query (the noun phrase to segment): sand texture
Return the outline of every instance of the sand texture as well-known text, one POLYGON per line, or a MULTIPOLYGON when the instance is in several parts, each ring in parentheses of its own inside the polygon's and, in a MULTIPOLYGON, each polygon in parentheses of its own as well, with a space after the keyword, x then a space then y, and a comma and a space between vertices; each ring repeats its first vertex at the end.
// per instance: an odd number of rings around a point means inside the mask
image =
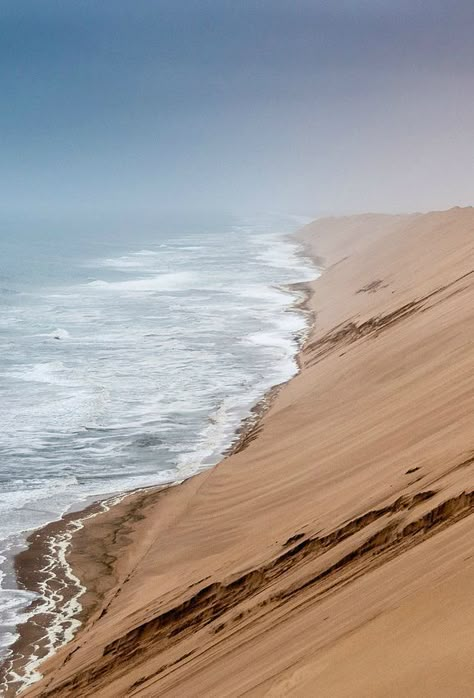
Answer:
POLYGON ((316 322, 300 358, 302 372, 279 391, 269 409, 238 450, 214 469, 141 502, 140 515, 127 516, 122 504, 94 519, 78 535, 71 559, 94 601, 87 621, 75 639, 43 665, 44 679, 22 695, 119 698, 123 696, 160 697, 297 696, 328 698, 474 696, 474 208, 405 216, 370 215, 317 221, 298 234, 326 270, 314 284, 310 303, 316 322), (111 540, 107 565, 98 564, 105 554, 100 533, 102 525, 111 540))

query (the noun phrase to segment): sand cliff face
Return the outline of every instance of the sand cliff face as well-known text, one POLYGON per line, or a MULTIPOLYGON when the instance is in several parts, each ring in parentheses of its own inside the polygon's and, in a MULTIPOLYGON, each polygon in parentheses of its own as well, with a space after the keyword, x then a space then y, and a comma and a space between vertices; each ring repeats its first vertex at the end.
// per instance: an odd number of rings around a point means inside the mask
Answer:
POLYGON ((114 558, 113 584, 101 582, 95 610, 76 639, 43 666, 45 677, 26 696, 296 696, 471 696, 474 684, 474 461, 474 209, 455 209, 445 212, 408 216, 365 216, 317 221, 299 234, 327 270, 313 285, 312 307, 317 321, 301 356, 302 372, 280 391, 245 448, 207 472, 143 505, 142 516, 127 522, 123 510, 95 518, 76 546, 77 564, 94 595, 94 555, 99 556, 100 525, 118 528, 110 549, 114 558))

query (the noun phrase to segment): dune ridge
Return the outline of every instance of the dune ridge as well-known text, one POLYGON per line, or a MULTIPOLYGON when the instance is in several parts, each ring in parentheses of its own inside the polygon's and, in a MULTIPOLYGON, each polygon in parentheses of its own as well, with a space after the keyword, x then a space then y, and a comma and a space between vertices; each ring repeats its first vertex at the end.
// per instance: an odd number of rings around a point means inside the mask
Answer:
POLYGON ((315 221, 297 234, 325 272, 311 286, 310 308, 316 322, 300 355, 301 372, 274 396, 252 439, 216 467, 170 490, 132 497, 93 519, 77 535, 69 561, 88 588, 89 613, 78 636, 43 665, 44 679, 22 695, 29 696, 328 696, 469 696, 474 679, 473 624, 474 550, 474 430, 471 423, 474 404, 474 210, 470 208, 404 216, 367 215, 315 221), (107 531, 109 545, 105 552, 101 532, 107 531), (107 570, 99 564, 107 554, 107 570))

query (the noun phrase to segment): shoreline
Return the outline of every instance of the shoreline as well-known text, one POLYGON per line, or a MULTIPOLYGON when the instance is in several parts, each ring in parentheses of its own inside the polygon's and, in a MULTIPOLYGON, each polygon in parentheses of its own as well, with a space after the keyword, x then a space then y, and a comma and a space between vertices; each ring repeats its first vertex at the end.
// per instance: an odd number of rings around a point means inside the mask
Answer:
MULTIPOLYGON (((24 612, 33 615, 15 628, 19 636, 9 648, 10 653, 0 670, 0 683, 7 697, 32 686, 42 677, 40 665, 51 658, 87 625, 115 583, 114 566, 117 560, 105 539, 99 556, 90 557, 88 562, 101 569, 103 585, 98 589, 91 581, 88 585, 74 573, 81 532, 86 539, 92 519, 108 517, 113 539, 120 535, 126 537, 125 527, 139 519, 141 511, 158 502, 164 491, 178 486, 201 475, 199 471, 182 480, 161 485, 151 485, 126 492, 113 494, 67 513, 59 519, 31 532, 26 539, 27 548, 14 555, 13 563, 18 589, 39 594, 24 612), (51 589, 49 596, 45 595, 45 587, 50 583, 51 589), (57 610, 56 605, 61 604, 61 611, 57 610), (64 614, 65 605, 69 612, 64 614)), ((315 318, 310 306, 313 290, 312 285, 321 272, 321 267, 315 264, 315 271, 319 273, 313 281, 295 282, 282 287, 290 296, 300 295, 283 312, 300 312, 305 318, 305 328, 296 336, 297 350, 294 357, 297 372, 287 380, 270 387, 250 409, 248 415, 242 418, 233 435, 228 447, 224 449, 217 463, 206 468, 204 472, 217 466, 227 458, 244 450, 258 435, 260 422, 271 407, 278 394, 301 370, 301 354, 312 329, 315 318)), ((289 236, 299 248, 300 255, 313 262, 310 252, 294 233, 289 236)))
MULTIPOLYGON (((272 405, 281 390, 300 373, 302 366, 301 355, 315 323, 315 315, 311 308, 311 299, 314 293, 313 284, 320 274, 313 281, 293 283, 287 286, 291 293, 301 293, 301 298, 296 300, 283 312, 300 311, 306 319, 306 326, 299 336, 295 336, 297 348, 294 358, 297 369, 293 376, 286 380, 270 387, 250 409, 248 416, 243 418, 234 433, 231 443, 223 452, 219 461, 212 467, 216 467, 225 459, 244 450, 252 440, 258 436, 259 424, 272 405)), ((317 268, 320 273, 321 269, 317 268)))
POLYGON ((100 583, 105 562, 111 562, 113 582, 78 635, 41 666, 44 678, 25 692, 25 698, 91 696, 103 698, 191 695, 204 698, 245 694, 261 698, 318 694, 344 698, 350 686, 352 698, 386 698, 397 685, 408 696, 418 696, 420 684, 435 698, 461 691, 474 677, 471 640, 474 611, 465 604, 474 583, 474 458, 471 417, 474 408, 472 343, 474 295, 473 243, 474 209, 453 210, 408 216, 369 215, 317 221, 300 233, 324 261, 325 273, 311 284, 315 292, 309 303, 318 318, 300 352, 300 371, 277 392, 246 447, 179 485, 158 493, 156 503, 142 501, 118 528, 109 513, 91 519, 73 547, 78 577, 100 583))
POLYGON ((83 509, 67 513, 60 519, 32 532, 27 539, 28 547, 15 556, 14 566, 19 588, 34 592, 39 596, 26 611, 35 614, 25 622, 17 626, 18 638, 11 647, 12 655, 8 657, 0 677, 0 683, 8 696, 18 682, 23 690, 37 681, 41 677, 40 665, 70 641, 91 618, 116 580, 113 573, 117 560, 114 549, 116 532, 126 536, 126 530, 120 531, 123 525, 136 520, 140 509, 156 499, 168 486, 155 486, 139 489, 109 497, 90 504, 83 509), (75 574, 75 570, 80 574, 80 567, 74 559, 86 554, 81 545, 80 533, 99 521, 106 530, 100 555, 90 556, 88 563, 93 565, 100 575, 102 584, 97 587, 90 583, 86 586, 85 581, 75 574), (45 587, 50 583, 50 592, 45 595, 45 587))

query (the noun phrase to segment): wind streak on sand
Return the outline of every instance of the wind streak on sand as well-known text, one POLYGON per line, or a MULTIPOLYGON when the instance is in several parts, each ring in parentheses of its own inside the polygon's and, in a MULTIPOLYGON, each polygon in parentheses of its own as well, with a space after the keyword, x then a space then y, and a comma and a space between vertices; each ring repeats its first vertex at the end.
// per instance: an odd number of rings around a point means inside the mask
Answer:
MULTIPOLYGON (((34 533, 27 539, 34 546, 17 557, 16 567, 25 588, 33 589, 39 596, 20 628, 20 637, 14 645, 12 656, 3 667, 1 685, 8 694, 23 691, 41 679, 40 665, 71 640, 82 624, 82 620, 90 617, 94 604, 83 604, 80 600, 88 590, 67 560, 75 535, 83 529, 85 524, 99 515, 109 511, 126 498, 132 512, 135 500, 147 500, 148 492, 151 500, 163 490, 180 484, 197 472, 207 469, 206 460, 222 430, 221 414, 225 414, 225 400, 209 418, 209 424, 203 431, 200 442, 189 463, 183 463, 177 468, 180 478, 165 485, 139 489, 109 498, 88 507, 82 516, 72 513, 34 533), (31 557, 37 555, 35 545, 40 549, 39 556, 42 566, 36 573, 36 563, 31 564, 31 557), (23 651, 26 646, 28 654, 23 651)), ((237 430, 223 456, 228 456, 241 450, 257 435, 259 422, 285 383, 270 388, 250 411, 237 430)), ((301 349, 308 337, 311 325, 311 313, 308 306, 312 288, 306 281, 279 286, 278 291, 294 299, 287 311, 304 316, 304 325, 294 336, 297 348, 301 349)), ((299 367, 299 355, 294 358, 299 367)))
POLYGON ((91 520, 75 535, 67 558, 89 594, 96 594, 95 607, 74 639, 43 665, 44 678, 27 690, 28 698, 191 696, 198 698, 237 695, 276 697, 321 695, 336 698, 372 698, 464 695, 474 683, 472 642, 474 570, 474 447, 472 425, 474 402, 474 209, 453 210, 408 216, 363 216, 318 221, 300 234, 326 270, 313 285, 310 307, 317 320, 299 357, 301 371, 278 392, 268 409, 236 451, 217 466, 175 487, 138 501, 132 517, 127 500, 91 520), (95 573, 103 559, 111 561, 100 576, 95 573), (110 578, 106 591, 97 585, 110 578))
MULTIPOLYGON (((282 232, 295 226, 292 221, 266 216, 260 221, 221 223, 197 222, 193 230, 157 230, 152 234, 113 241, 94 239, 95 259, 86 234, 73 242, 74 254, 65 239, 53 261, 39 251, 38 273, 24 279, 7 244, 1 251, 22 291, 6 298, 4 324, 12 329, 1 334, 0 347, 7 359, 2 367, 0 466, 0 664, 19 634, 13 631, 28 614, 28 606, 34 595, 25 589, 40 591, 31 571, 26 584, 14 582, 13 556, 24 546, 27 536, 65 513, 114 494, 179 481, 220 461, 242 419, 270 386, 288 379, 296 372, 297 338, 306 321, 291 305, 295 295, 287 285, 314 276, 313 265, 299 255, 299 246, 282 232)), ((28 236, 21 241, 19 259, 29 255, 28 236)), ((29 554, 30 567, 38 571, 45 563, 29 554)), ((55 615, 48 609, 45 619, 55 615)))

